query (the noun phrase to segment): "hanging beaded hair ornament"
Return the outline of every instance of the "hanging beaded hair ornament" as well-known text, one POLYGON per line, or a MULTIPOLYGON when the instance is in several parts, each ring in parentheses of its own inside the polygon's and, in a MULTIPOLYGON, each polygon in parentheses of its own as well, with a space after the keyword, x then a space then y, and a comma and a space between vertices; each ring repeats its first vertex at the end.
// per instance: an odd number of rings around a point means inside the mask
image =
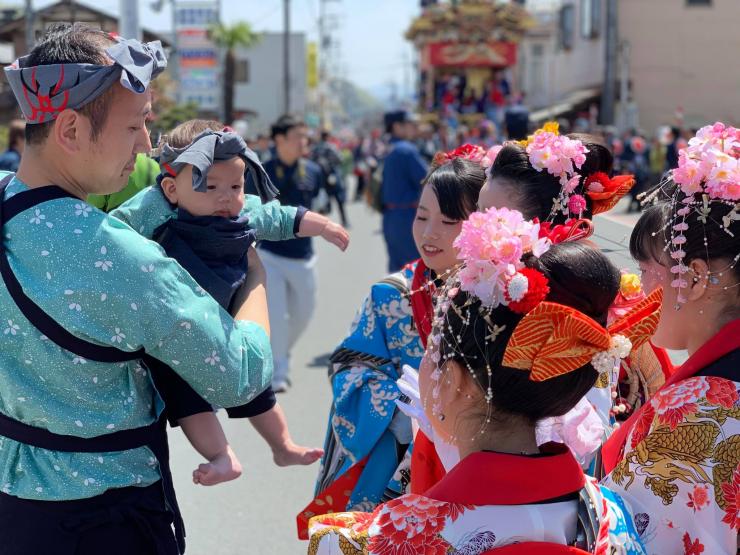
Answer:
MULTIPOLYGON (((731 228, 734 221, 740 220, 740 129, 718 122, 711 126, 705 126, 690 140, 687 147, 679 152, 679 166, 648 195, 643 195, 644 203, 655 202, 661 193, 670 197, 672 218, 661 231, 652 233, 653 237, 660 232, 669 231, 665 249, 673 261, 670 271, 673 275, 671 286, 677 290, 676 311, 687 301, 683 291, 688 285, 686 278, 689 269, 685 262, 686 253, 683 248, 687 241, 685 233, 689 228, 689 217, 693 214, 697 215, 696 221, 704 226, 704 246, 708 249, 706 225, 718 225, 728 236, 735 237, 731 228), (713 208, 723 205, 729 207, 729 212, 720 218, 712 214, 713 208)), ((725 268, 708 272, 706 277, 710 285, 718 285, 724 273, 733 269, 740 260, 740 252, 725 268)))
MULTIPOLYGON (((518 211, 492 208, 484 212, 475 213, 463 224, 461 233, 454 244, 463 265, 440 292, 427 354, 436 366, 432 374, 432 415, 444 420, 440 404, 443 372, 447 361, 453 358, 464 365, 482 389, 489 411, 479 433, 484 432, 491 416, 493 395, 492 384, 493 368, 485 361, 486 386, 477 379, 474 365, 483 370, 478 358, 486 358, 463 353, 462 342, 466 329, 480 319, 486 324, 485 344, 496 342, 506 326, 496 324, 494 311, 502 306, 522 316, 508 342, 503 361, 504 366, 529 371, 529 380, 542 381, 568 373, 591 363, 598 372, 617 372, 621 359, 629 355, 632 348, 647 341, 657 325, 662 292, 658 290, 609 327, 605 328, 578 310, 563 305, 544 301, 550 290, 546 276, 523 261, 530 257, 541 257, 553 244, 551 237, 561 236, 533 221, 527 221, 518 211), (452 312, 456 315, 457 330, 448 321, 452 312), (465 300, 456 299, 462 292, 468 293, 465 300)), ((480 354, 485 353, 485 345, 479 345, 480 354)))

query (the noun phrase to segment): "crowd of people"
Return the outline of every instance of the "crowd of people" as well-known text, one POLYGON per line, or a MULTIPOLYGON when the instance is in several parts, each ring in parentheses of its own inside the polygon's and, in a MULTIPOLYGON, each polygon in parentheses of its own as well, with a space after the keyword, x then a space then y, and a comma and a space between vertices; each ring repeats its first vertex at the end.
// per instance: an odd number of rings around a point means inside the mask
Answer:
POLYGON ((151 113, 150 84, 168 65, 160 44, 124 39, 78 24, 52 26, 31 51, 4 70, 26 122, 10 139, 16 166, 0 172, 0 305, 4 317, 0 380, 0 520, 5 554, 184 554, 185 531, 169 469, 166 425, 179 426, 205 462, 193 471, 193 481, 208 487, 238 478, 242 469, 213 411, 224 406, 230 418, 247 418, 269 445, 279 466, 320 462, 313 501, 297 513, 299 535, 313 554, 736 554, 738 547, 740 476, 740 129, 718 123, 699 129, 688 139, 677 129, 650 147, 636 132, 622 139, 566 130, 551 122, 528 136, 502 141, 480 131, 474 142, 436 133, 417 136, 418 121, 406 111, 389 112, 384 120, 387 142, 376 132, 345 146, 323 132, 309 148, 308 126, 291 114, 280 117, 265 136, 250 144, 219 120, 190 120, 167 132, 153 150, 147 126, 151 113), (324 449, 296 446, 275 394, 290 389, 291 349, 309 324, 316 300, 314 237, 347 249, 347 170, 356 174, 361 193, 381 214, 391 273, 375 283, 331 357, 331 398, 324 449), (594 216, 611 210, 638 186, 645 208, 629 240, 642 276, 619 270, 591 240, 594 216), (689 360, 675 368, 665 349, 688 350, 689 360), (342 226, 324 216, 336 202, 342 226), (640 184, 642 163, 655 172, 640 184))

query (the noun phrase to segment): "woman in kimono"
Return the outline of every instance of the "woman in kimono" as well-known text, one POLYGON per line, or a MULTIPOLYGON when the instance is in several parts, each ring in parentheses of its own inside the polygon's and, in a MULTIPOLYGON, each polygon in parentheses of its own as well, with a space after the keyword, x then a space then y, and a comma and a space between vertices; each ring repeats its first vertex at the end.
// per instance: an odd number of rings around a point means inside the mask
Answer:
POLYGON ((317 498, 298 516, 305 526, 308 517, 325 512, 327 504, 335 511, 355 509, 371 510, 386 497, 395 497, 405 492, 409 478, 409 449, 413 436, 410 419, 397 410, 395 402, 401 395, 396 381, 404 364, 418 367, 431 326, 433 281, 446 278, 458 262, 451 244, 460 231, 462 223, 475 208, 480 188, 486 179, 480 157, 469 158, 470 149, 461 149, 455 152, 438 156, 426 179, 413 227, 414 240, 421 255, 420 259, 373 285, 346 338, 332 355, 331 379, 333 396, 323 460, 316 488, 317 498))
MULTIPOLYGON (((536 218, 551 231, 554 239, 571 241, 588 238, 594 230, 591 221, 594 215, 608 211, 630 190, 633 180, 630 175, 609 177, 613 164, 612 152, 596 137, 582 134, 559 136, 557 124, 552 123, 537 131, 526 141, 508 142, 491 153, 493 162, 478 201, 479 210, 504 207, 520 211, 528 218, 536 218), (548 159, 541 158, 542 152, 552 153, 548 159)), ((623 419, 623 413, 616 413, 615 407, 629 411, 657 390, 672 367, 665 351, 655 349, 648 343, 638 348, 621 364, 618 390, 609 386, 617 380, 604 373, 584 398, 565 416, 540 422, 537 435, 543 443, 549 440, 566 443, 591 474, 600 474, 599 449, 618 417, 623 419)), ((427 429, 423 415, 416 410, 422 434, 417 435, 412 460, 412 493, 422 493, 432 486, 457 459, 453 450, 443 444, 434 446, 424 439, 423 431, 427 429), (442 451, 448 459, 442 462, 435 451, 442 451)), ((610 310, 610 319, 616 320, 644 297, 629 277, 610 310)), ((408 383, 403 390, 412 400, 419 396, 413 372, 407 371, 408 383)))
POLYGON ((178 510, 170 473, 162 404, 146 367, 152 358, 170 365, 194 390, 214 404, 233 406, 248 402, 270 383, 272 372, 264 270, 256 256, 249 258, 250 273, 233 319, 179 264, 164 256, 160 248, 124 224, 84 202, 89 193, 108 194, 125 187, 137 154, 151 149, 146 123, 151 110, 148 84, 167 65, 160 44, 113 38, 100 30, 77 24, 53 26, 30 53, 4 70, 27 122, 25 151, 17 174, 0 175, 0 254, 2 333, 0 360, 0 528, 3 555, 55 554, 174 555, 185 552, 183 523, 178 510))
POLYGON ((517 211, 493 209, 469 216, 455 245, 463 265, 440 292, 433 327, 419 373, 421 404, 436 436, 458 449, 462 460, 425 494, 407 494, 378 506, 373 513, 339 513, 312 518, 308 554, 357 554, 387 555, 407 553, 478 555, 482 553, 536 553, 545 548, 570 553, 644 553, 626 506, 621 499, 586 476, 568 448, 561 444, 537 445, 535 427, 541 419, 565 414, 578 402, 605 368, 612 368, 655 329, 659 294, 639 305, 626 319, 606 328, 607 313, 619 285, 619 272, 600 251, 584 243, 566 242, 554 245, 540 234, 540 225, 526 220, 517 211))
POLYGON ((672 170, 672 176, 655 191, 658 203, 646 210, 633 231, 629 247, 641 270, 646 288, 664 288, 663 312, 654 339, 656 344, 669 349, 688 349, 689 359, 671 376, 663 387, 612 436, 603 448, 603 462, 608 475, 604 482, 631 502, 648 554, 736 554, 740 516, 740 270, 740 130, 719 123, 701 129, 680 154, 678 169, 672 170))

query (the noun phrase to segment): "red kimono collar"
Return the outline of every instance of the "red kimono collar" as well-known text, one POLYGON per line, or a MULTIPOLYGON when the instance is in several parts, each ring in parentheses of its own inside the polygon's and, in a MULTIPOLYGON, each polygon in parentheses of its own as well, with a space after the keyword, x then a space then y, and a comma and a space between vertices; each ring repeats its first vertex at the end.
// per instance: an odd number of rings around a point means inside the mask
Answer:
POLYGON ((541 451, 550 455, 537 457, 488 452, 479 452, 469 455, 458 463, 442 480, 426 492, 425 496, 439 501, 480 506, 491 505, 513 505, 532 504, 564 496, 582 489, 585 484, 585 477, 581 467, 565 444, 549 443, 540 447, 541 451))
MULTIPOLYGON (((740 348, 740 319, 736 319, 722 327, 720 331, 695 352, 690 358, 671 375, 659 391, 676 383, 694 376, 703 369, 729 353, 740 348)), ((644 404, 612 434, 602 447, 602 459, 605 472, 610 473, 622 457, 622 452, 628 435, 634 424, 640 417, 645 406, 644 404)))
POLYGON ((416 267, 413 274, 411 289, 411 296, 410 301, 415 324, 424 348, 427 346, 427 339, 432 330, 433 310, 433 285, 429 284, 430 278, 430 273, 421 257, 416 263, 416 267))

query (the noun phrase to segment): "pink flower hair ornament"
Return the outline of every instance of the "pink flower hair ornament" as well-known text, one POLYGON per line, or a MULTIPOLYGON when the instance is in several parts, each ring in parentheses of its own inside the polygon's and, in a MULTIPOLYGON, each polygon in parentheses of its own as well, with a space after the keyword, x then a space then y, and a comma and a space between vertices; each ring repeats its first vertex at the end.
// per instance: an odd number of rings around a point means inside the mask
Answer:
POLYGON ((579 172, 586 160, 586 155, 589 151, 582 142, 559 134, 559 125, 555 122, 547 122, 542 128, 537 130, 527 140, 518 142, 525 150, 534 169, 539 172, 546 171, 558 179, 561 186, 561 190, 553 206, 549 219, 553 218, 559 211, 568 217, 580 217, 586 206, 585 198, 581 195, 577 195, 578 199, 571 203, 572 196, 581 184, 582 176, 579 172))
POLYGON ((530 296, 534 295, 543 300, 542 292, 546 286, 540 277, 524 271, 526 267, 522 260, 523 255, 530 254, 538 257, 548 250, 552 243, 548 237, 540 237, 540 223, 525 220, 520 212, 504 208, 491 208, 486 211, 474 213, 463 223, 461 232, 453 244, 463 264, 457 275, 460 289, 478 298, 485 307, 492 309, 502 305, 513 307, 511 303, 530 309, 537 304, 530 296))

